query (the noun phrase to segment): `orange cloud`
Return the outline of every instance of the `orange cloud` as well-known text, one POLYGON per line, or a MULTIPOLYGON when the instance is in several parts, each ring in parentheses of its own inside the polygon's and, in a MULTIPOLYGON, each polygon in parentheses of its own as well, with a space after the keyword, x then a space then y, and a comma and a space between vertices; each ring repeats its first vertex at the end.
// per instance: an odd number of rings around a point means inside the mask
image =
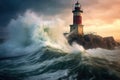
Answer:
POLYGON ((120 18, 119 12, 120 14, 120 8, 118 7, 120 7, 119 3, 120 5, 120 0, 115 0, 109 1, 111 0, 107 0, 101 1, 103 0, 98 0, 98 3, 96 4, 91 5, 93 6, 88 6, 84 5, 86 6, 83 5, 83 6, 85 10, 86 11, 84 15, 86 16, 84 16, 87 20, 89 16, 91 19, 102 19, 100 20, 107 22, 105 23, 110 23, 115 22, 113 21, 120 18))

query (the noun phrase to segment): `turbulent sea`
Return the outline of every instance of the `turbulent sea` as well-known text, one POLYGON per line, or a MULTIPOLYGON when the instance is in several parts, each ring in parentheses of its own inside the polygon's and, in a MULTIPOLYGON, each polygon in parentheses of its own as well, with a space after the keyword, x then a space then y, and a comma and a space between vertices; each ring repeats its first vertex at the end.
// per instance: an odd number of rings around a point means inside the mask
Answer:
POLYGON ((99 48, 86 50, 81 46, 75 43, 71 46, 68 44, 62 33, 58 27, 62 26, 59 24, 53 25, 56 22, 61 22, 61 20, 51 21, 52 22, 44 21, 46 23, 43 24, 48 24, 53 26, 46 26, 40 25, 44 22, 40 20, 32 14, 26 13, 26 15, 22 17, 21 15, 17 20, 12 20, 8 26, 8 29, 10 33, 9 39, 4 43, 0 45, 0 80, 120 80, 120 48, 116 48, 115 50, 108 50, 99 48), (33 18, 32 20, 30 19, 33 18))

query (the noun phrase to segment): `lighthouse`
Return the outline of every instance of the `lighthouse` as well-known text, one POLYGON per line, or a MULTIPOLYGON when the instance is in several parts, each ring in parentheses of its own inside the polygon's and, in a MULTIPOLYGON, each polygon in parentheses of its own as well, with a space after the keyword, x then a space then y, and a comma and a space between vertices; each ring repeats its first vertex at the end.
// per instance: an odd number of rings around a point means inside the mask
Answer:
POLYGON ((81 10, 81 6, 79 2, 78 1, 75 3, 74 10, 72 11, 73 15, 73 23, 74 24, 70 25, 70 32, 73 32, 77 34, 78 35, 84 35, 83 30, 82 19, 82 15, 80 14, 84 12, 81 10))

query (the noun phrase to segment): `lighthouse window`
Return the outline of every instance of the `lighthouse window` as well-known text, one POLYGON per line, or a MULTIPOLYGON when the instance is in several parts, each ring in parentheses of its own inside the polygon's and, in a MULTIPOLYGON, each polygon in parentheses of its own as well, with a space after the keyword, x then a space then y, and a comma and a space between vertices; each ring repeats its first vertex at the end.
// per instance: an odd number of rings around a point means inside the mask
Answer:
POLYGON ((74 6, 76 7, 80 7, 80 5, 78 4, 76 5, 74 6))

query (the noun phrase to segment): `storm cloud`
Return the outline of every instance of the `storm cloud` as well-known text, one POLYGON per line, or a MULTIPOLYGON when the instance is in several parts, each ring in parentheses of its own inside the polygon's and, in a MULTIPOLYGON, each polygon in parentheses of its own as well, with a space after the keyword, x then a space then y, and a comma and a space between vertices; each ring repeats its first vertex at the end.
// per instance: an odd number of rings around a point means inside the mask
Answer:
POLYGON ((0 27, 3 26, 3 27, 7 25, 12 18, 16 18, 18 15, 22 15, 26 10, 31 10, 38 13, 42 15, 44 14, 45 15, 49 15, 47 16, 52 15, 56 15, 62 12, 63 10, 64 12, 64 9, 69 7, 72 5, 66 5, 71 3, 70 2, 69 0, 0 0, 0 27))

